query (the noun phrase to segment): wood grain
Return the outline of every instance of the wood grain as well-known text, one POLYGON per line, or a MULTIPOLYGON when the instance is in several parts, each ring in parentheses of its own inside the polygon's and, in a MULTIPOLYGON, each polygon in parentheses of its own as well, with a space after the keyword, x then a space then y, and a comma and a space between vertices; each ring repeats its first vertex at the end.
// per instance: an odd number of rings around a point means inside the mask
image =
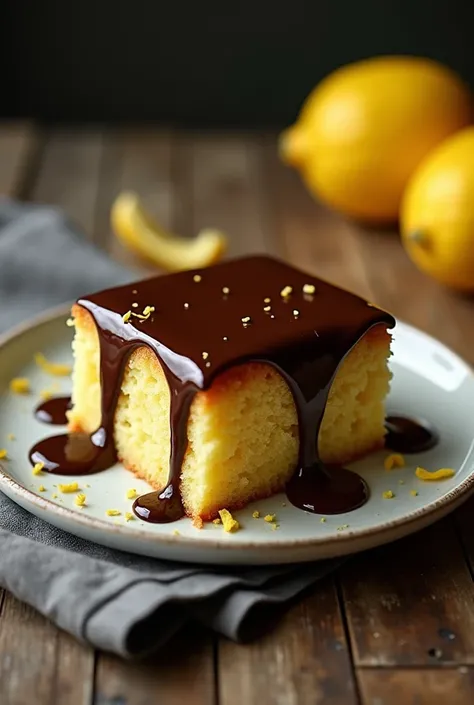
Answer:
POLYGON ((29 181, 28 175, 35 166, 35 151, 39 149, 41 140, 39 133, 31 123, 25 122, 15 122, 13 123, 0 123, 0 195, 6 195, 10 197, 19 198, 23 196, 23 192, 29 181))
POLYGON ((215 705, 212 638, 200 628, 189 628, 157 655, 145 662, 125 662, 114 656, 104 654, 100 654, 96 671, 94 705, 149 705, 156 703, 163 705, 215 705))
POLYGON ((102 155, 102 134, 97 131, 86 132, 80 131, 59 131, 48 134, 37 179, 29 195, 34 201, 61 206, 72 220, 77 224, 89 239, 93 238, 95 230, 95 215, 102 155))
POLYGON ((362 669, 357 672, 362 694, 362 705, 447 705, 471 705, 474 691, 474 670, 462 667, 457 669, 425 669, 421 670, 413 669, 408 670, 404 669, 362 669))
POLYGON ((355 705, 357 701, 350 660, 334 587, 331 580, 326 580, 319 585, 314 594, 293 607, 276 625, 275 629, 254 643, 237 646, 225 641, 220 642, 219 661, 220 705, 260 705, 265 702, 280 705, 321 705, 329 702, 333 705, 355 705))
POLYGON ((422 532, 390 546, 366 553, 350 561, 341 571, 346 611, 356 665, 373 666, 418 666, 474 663, 474 586, 451 520, 447 519, 422 532))
POLYGON ((25 703, 73 705, 90 705, 92 694, 93 658, 90 650, 65 633, 59 630, 47 620, 27 606, 16 601, 7 594, 0 620, 0 703, 7 705, 25 705, 25 703))

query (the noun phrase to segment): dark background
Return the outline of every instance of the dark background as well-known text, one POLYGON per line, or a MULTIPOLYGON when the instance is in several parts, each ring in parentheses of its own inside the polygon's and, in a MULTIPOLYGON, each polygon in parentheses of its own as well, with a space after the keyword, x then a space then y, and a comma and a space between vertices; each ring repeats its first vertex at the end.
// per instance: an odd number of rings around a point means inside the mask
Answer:
POLYGON ((31 117, 46 121, 149 121, 188 126, 279 126, 292 122, 304 97, 323 76, 340 65, 369 56, 392 53, 422 55, 438 59, 458 71, 468 81, 474 85, 474 0, 343 0, 267 2, 183 1, 154 2, 150 0, 2 0, 2 91, 0 97, 0 115, 6 117, 31 117))

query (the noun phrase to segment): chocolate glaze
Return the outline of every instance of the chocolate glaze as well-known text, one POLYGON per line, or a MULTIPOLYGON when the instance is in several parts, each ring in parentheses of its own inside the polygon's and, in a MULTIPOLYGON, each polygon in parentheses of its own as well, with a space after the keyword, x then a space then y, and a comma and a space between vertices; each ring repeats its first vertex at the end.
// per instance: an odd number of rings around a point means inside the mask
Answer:
POLYGON ((52 425, 66 425, 68 421, 66 413, 71 407, 71 400, 70 396, 61 396, 49 399, 39 405, 35 410, 34 415, 36 419, 44 423, 52 425))
MULTIPOLYGON (((172 521, 183 514, 179 487, 182 462, 187 444, 187 424, 190 405, 196 392, 209 387, 216 376, 231 367, 251 361, 266 362, 279 370, 290 386, 298 413, 300 446, 298 467, 288 487, 288 497, 293 504, 308 511, 343 512, 361 505, 367 497, 367 487, 359 475, 343 469, 324 469, 318 457, 317 438, 332 380, 342 360, 365 333, 378 323, 391 328, 396 323, 391 316, 349 293, 305 274, 277 260, 262 255, 228 262, 197 272, 183 272, 104 291, 79 300, 78 304, 90 313, 96 325, 100 342, 101 426, 91 438, 83 458, 75 466, 74 473, 93 472, 113 463, 116 457, 113 439, 113 420, 124 367, 134 349, 145 346, 154 352, 162 365, 170 390, 171 453, 168 483, 161 492, 153 492, 136 500, 133 511, 142 518, 154 522, 172 521), (147 306, 155 306, 155 311, 144 322, 132 316, 126 325, 121 318, 128 310, 140 312, 147 306), (314 295, 302 293, 305 283, 315 285, 314 295), (293 292, 284 299, 279 293, 289 285, 293 292)), ((58 440, 54 448, 34 448, 57 465, 54 453, 59 447, 58 440)))
POLYGON ((428 450, 437 445, 439 438, 437 431, 429 424, 425 421, 399 416, 389 416, 386 420, 386 426, 387 432, 385 444, 387 448, 402 453, 419 453, 428 450))

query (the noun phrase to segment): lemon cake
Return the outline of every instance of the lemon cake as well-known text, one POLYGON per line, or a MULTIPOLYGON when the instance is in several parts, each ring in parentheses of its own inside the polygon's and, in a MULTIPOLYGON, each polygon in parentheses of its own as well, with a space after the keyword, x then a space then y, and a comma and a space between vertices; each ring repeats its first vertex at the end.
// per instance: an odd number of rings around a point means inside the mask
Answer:
POLYGON ((360 298, 267 256, 256 256, 234 260, 201 270, 167 275, 108 290, 79 299, 72 310, 75 328, 72 408, 69 414, 70 431, 89 434, 94 447, 114 458, 157 490, 137 503, 136 513, 150 521, 170 521, 184 513, 198 521, 214 519, 222 508, 233 509, 284 490, 299 468, 341 465, 384 445, 385 398, 389 388, 390 375, 387 364, 394 318, 360 298))

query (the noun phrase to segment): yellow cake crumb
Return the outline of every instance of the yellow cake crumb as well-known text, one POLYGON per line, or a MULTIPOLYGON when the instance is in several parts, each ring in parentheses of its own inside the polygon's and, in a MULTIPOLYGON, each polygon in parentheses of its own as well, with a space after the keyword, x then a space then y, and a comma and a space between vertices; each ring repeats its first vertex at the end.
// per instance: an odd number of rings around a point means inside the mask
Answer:
POLYGON ((7 436, 7 439, 10 441, 14 441, 16 438, 14 434, 13 433, 9 433, 7 436))
POLYGON ((44 492, 48 490, 47 489, 44 485, 40 485, 38 488, 39 493, 40 492, 44 492))
POLYGON ((192 523, 195 529, 201 530, 203 527, 203 521, 201 517, 197 516, 198 517, 194 517, 192 523))
POLYGON ((52 496, 52 499, 57 499, 58 496, 55 492, 52 496))
POLYGON ((271 303, 271 299, 269 297, 265 297, 267 298, 264 298, 264 302, 265 304, 269 304, 271 303))
POLYGON ((300 311, 297 309, 293 309, 293 316, 296 318, 298 318, 300 314, 300 311))
POLYGON ((83 493, 78 493, 74 499, 74 503, 78 506, 83 508, 86 504, 86 495, 83 493))
POLYGON ((400 468, 405 466, 405 460, 403 455, 399 454, 391 454, 385 458, 384 463, 384 467, 387 471, 391 470, 396 467, 400 468))
POLYGON ((34 359, 37 365, 45 372, 51 375, 56 376, 66 376, 70 375, 72 369, 70 365, 57 363, 53 363, 48 361, 45 356, 41 353, 35 353, 34 359))
POLYGON ((291 286, 287 285, 281 290, 280 295, 283 298, 288 298, 291 294, 293 290, 293 289, 291 286))
POLYGON ((307 294, 312 295, 315 293, 315 285, 311 284, 305 284, 303 287, 303 293, 307 294))
POLYGON ((218 517, 213 520, 213 524, 218 525, 220 525, 222 522, 220 518, 221 517, 218 517))
POLYGON ((30 391, 30 383, 28 379, 23 377, 16 377, 11 380, 9 384, 9 388, 12 393, 19 394, 28 394, 30 391))
POLYGON ((74 319, 70 317, 66 321, 66 326, 71 327, 73 327, 75 324, 74 319))
POLYGON ((415 490, 411 490, 410 493, 411 496, 418 496, 418 492, 415 490))
POLYGON ((107 509, 106 511, 106 515, 109 516, 120 516, 121 514, 121 512, 119 510, 115 509, 107 509))
POLYGON ((256 519, 260 518, 260 512, 257 510, 253 512, 252 515, 253 518, 256 519))
POLYGON ((126 512, 124 516, 125 516, 125 519, 127 522, 135 519, 135 517, 133 513, 131 512, 126 512))
POLYGON ((124 323, 128 323, 131 317, 133 311, 129 310, 121 316, 124 323))
POLYGON ((218 511, 223 524, 224 529, 226 532, 230 532, 237 531, 240 527, 239 522, 233 518, 232 514, 226 509, 223 509, 218 511))
POLYGON ((384 499, 390 499, 395 498, 395 495, 392 490, 388 490, 384 492, 383 491, 382 495, 384 499))
POLYGON ((321 523, 325 523, 327 521, 325 517, 321 517, 320 522, 321 523))
POLYGON ((0 449, 0 459, 5 459, 7 456, 7 450, 5 449, 0 449))
POLYGON ((455 470, 450 468, 441 468, 435 471, 431 472, 421 467, 417 467, 415 473, 416 477, 421 480, 426 481, 433 481, 450 478, 455 475, 455 470))
POLYGON ((127 490, 126 495, 127 499, 132 499, 136 497, 137 496, 137 492, 136 489, 132 488, 131 488, 127 490))
POLYGON ((264 521, 270 523, 275 521, 276 519, 276 515, 274 514, 268 514, 264 516, 264 521))
POLYGON ((201 275, 197 274, 193 276, 193 281, 197 283, 199 283, 202 279, 201 275))
POLYGON ((226 295, 227 295, 231 292, 230 291, 229 287, 224 286, 222 289, 222 292, 226 295))
POLYGON ((44 463, 43 462, 39 462, 34 465, 32 470, 32 474, 36 476, 40 474, 41 474, 42 471, 44 467, 44 463))
POLYGON ((72 493, 76 492, 80 489, 78 483, 76 482, 72 482, 74 483, 64 484, 59 484, 58 487, 61 493, 72 493))

